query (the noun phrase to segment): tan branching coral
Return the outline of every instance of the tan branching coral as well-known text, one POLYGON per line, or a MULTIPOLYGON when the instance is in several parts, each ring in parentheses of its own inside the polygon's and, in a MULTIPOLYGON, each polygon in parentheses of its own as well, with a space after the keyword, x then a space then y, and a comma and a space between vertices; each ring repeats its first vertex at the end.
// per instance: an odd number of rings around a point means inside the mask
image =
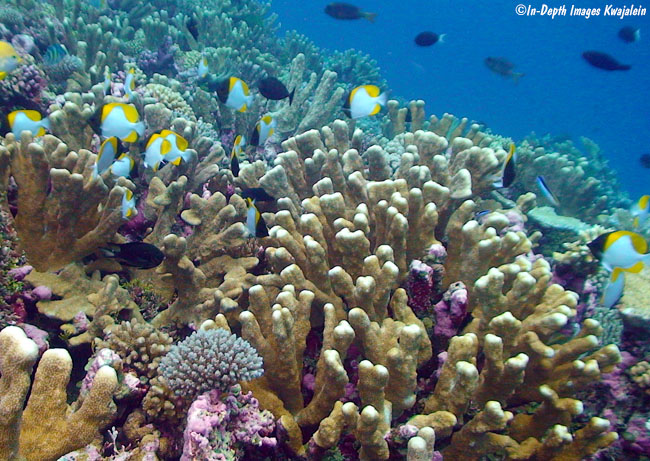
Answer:
POLYGON ((130 182, 122 180, 110 190, 100 177, 92 178, 92 171, 95 155, 83 148, 79 152, 69 151, 66 145, 53 136, 45 135, 42 144, 36 142, 26 133, 20 142, 9 133, 0 149, 8 152, 11 168, 10 174, 18 185, 17 214, 15 218, 15 226, 20 238, 20 244, 27 254, 31 264, 39 270, 59 269, 70 262, 76 261, 93 252, 102 245, 112 241, 119 226, 124 223, 121 208, 122 197, 127 187, 133 187, 130 182))
POLYGON ((8 413, 10 426, 3 422, 0 428, 0 453, 4 459, 13 460, 21 459, 45 461, 54 460, 73 450, 83 447, 100 436, 99 431, 112 421, 115 413, 112 396, 118 384, 115 370, 108 366, 101 367, 95 375, 89 392, 84 398, 71 405, 67 403, 66 389, 72 369, 72 359, 65 349, 50 349, 44 353, 38 365, 30 391, 30 381, 31 369, 37 358, 37 347, 18 327, 7 327, 0 334, 0 365, 2 376, 0 380, 2 413, 8 413), (29 398, 23 410, 23 403, 29 390, 29 398))

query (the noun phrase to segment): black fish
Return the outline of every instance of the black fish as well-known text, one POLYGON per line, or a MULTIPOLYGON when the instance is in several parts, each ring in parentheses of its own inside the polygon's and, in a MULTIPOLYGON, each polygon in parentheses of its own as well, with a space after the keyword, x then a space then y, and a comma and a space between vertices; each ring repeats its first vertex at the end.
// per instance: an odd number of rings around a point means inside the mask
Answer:
POLYGON ((631 69, 631 66, 619 63, 616 59, 609 55, 605 53, 597 51, 590 50, 582 53, 582 57, 591 65, 600 69, 611 71, 621 70, 624 71, 631 69))
POLYGON ((234 152, 231 156, 231 160, 230 167, 232 173, 234 177, 238 177, 240 170, 239 162, 236 154, 234 152))
POLYGON ((263 188, 259 187, 249 188, 242 192, 241 197, 245 199, 250 198, 257 202, 273 201, 277 200, 273 196, 269 195, 263 188))
POLYGON ((427 47, 432 45, 440 41, 441 43, 444 42, 444 38, 445 34, 439 35, 433 32, 425 31, 417 35, 414 40, 417 45, 423 47, 427 47))
POLYGON ((198 31, 198 23, 195 18, 194 16, 186 23, 186 27, 194 39, 197 40, 199 34, 198 31))
POLYGON ((641 165, 645 168, 646 168, 650 169, 650 154, 645 153, 647 154, 642 154, 639 159, 641 165))
POLYGON ((629 26, 627 26, 620 29, 618 33, 618 37, 622 40, 627 43, 632 43, 638 41, 640 38, 640 29, 629 26))
POLYGON ((362 12, 357 6, 345 3, 336 2, 327 5, 324 12, 335 19, 350 20, 354 20, 364 18, 373 23, 377 15, 377 13, 362 12))
POLYGON ((268 77, 259 81, 258 86, 259 91, 265 98, 273 100, 280 100, 289 97, 289 104, 291 104, 294 95, 295 89, 290 93, 282 82, 276 78, 272 77, 268 77))
POLYGON ((154 245, 142 242, 133 242, 122 244, 111 244, 107 247, 100 248, 102 255, 107 258, 112 258, 124 265, 132 267, 136 267, 142 269, 148 269, 153 268, 161 264, 164 258, 163 252, 154 245))
POLYGON ((103 105, 97 108, 92 116, 87 120, 87 124, 90 126, 94 133, 101 137, 102 130, 101 129, 101 119, 102 115, 103 105))
POLYGON ((510 61, 503 57, 487 57, 484 61, 485 65, 493 72, 508 78, 513 78, 516 84, 519 79, 525 75, 524 73, 514 72, 514 64, 510 62, 510 61))

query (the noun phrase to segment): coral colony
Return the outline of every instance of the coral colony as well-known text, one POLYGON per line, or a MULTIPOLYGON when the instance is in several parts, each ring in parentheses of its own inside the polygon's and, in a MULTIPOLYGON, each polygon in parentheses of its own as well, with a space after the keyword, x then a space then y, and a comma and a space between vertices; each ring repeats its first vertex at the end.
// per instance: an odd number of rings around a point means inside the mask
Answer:
POLYGON ((581 149, 566 140, 532 136, 518 144, 450 114, 426 115, 423 101, 386 100, 386 87, 373 60, 354 51, 326 53, 295 32, 280 38, 268 4, 222 1, 91 2, 21 0, 0 5, 0 102, 4 116, 0 152, 0 460, 457 460, 524 460, 639 459, 650 454, 650 366, 647 251, 648 199, 634 204, 622 195, 597 146, 585 138, 581 149), (537 186, 543 175, 546 195, 537 186))

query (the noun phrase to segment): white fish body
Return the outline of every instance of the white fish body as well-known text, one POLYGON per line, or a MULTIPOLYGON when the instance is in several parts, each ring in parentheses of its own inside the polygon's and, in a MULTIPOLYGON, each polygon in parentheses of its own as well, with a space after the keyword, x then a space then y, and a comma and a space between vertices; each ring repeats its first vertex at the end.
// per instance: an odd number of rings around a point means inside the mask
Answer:
POLYGON ((376 114, 387 101, 387 93, 382 93, 377 96, 371 96, 365 86, 362 86, 357 89, 351 97, 350 106, 350 116, 354 119, 376 114))
POLYGON ((612 274, 604 290, 601 302, 603 306, 609 308, 613 307, 616 303, 621 297, 623 293, 624 287, 625 275, 623 271, 616 271, 612 273, 612 274))
POLYGON ((128 178, 132 169, 134 165, 134 161, 129 154, 123 154, 109 167, 113 176, 118 177, 124 177, 128 178))
POLYGON ((39 120, 35 118, 41 118, 37 111, 16 111, 12 124, 12 132, 19 140, 21 135, 22 131, 30 131, 33 136, 41 136, 51 129, 49 119, 46 117, 39 120))
POLYGON ((122 140, 129 142, 135 142, 138 138, 134 139, 134 133, 139 137, 143 136, 145 129, 145 125, 143 121, 129 121, 122 107, 117 104, 104 119, 101 126, 102 134, 103 137, 110 137, 114 136, 122 140))
POLYGON ((630 269, 638 263, 650 263, 650 253, 646 254, 639 253, 634 246, 631 237, 628 235, 623 235, 610 245, 603 254, 602 263, 607 270, 612 271, 616 268, 625 269, 630 269))
POLYGON ((199 78, 204 78, 208 75, 209 71, 208 62, 207 64, 207 59, 203 56, 199 62, 198 66, 197 71, 199 78))
POLYGON ((225 103, 227 106, 239 111, 245 111, 247 107, 252 103, 253 99, 253 95, 250 94, 246 95, 242 80, 238 79, 231 88, 225 103))
POLYGON ((121 209, 122 211, 122 215, 123 219, 129 219, 137 214, 135 196, 131 190, 127 189, 123 196, 121 209))
POLYGON ((114 138, 106 138, 100 147, 99 151, 93 171, 93 177, 100 175, 108 169, 113 163, 117 155, 117 152, 115 148, 116 144, 115 145, 116 139, 114 138))

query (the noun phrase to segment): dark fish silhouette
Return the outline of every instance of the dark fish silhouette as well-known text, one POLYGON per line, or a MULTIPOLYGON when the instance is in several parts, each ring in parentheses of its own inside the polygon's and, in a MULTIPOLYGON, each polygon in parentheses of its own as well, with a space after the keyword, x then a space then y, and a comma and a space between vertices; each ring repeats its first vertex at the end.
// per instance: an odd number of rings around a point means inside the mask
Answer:
POLYGON ((142 269, 148 269, 156 267, 164 260, 164 253, 154 245, 142 242, 131 242, 122 244, 111 244, 107 247, 103 247, 99 249, 103 256, 107 258, 111 258, 126 266, 135 267, 142 269))
POLYGON ((641 165, 645 168, 646 168, 650 169, 650 154, 645 153, 647 154, 642 154, 639 159, 641 165))
POLYGON ((291 104, 294 95, 295 89, 289 93, 287 89, 283 83, 276 78, 272 77, 268 77, 261 80, 258 84, 258 88, 260 92, 265 98, 273 100, 280 100, 289 97, 289 104, 291 104))
POLYGON ((514 72, 514 64, 510 62, 510 61, 503 57, 487 57, 484 61, 485 65, 493 72, 507 78, 511 78, 517 83, 519 79, 525 75, 524 73, 514 72))
POLYGON ((620 29, 618 33, 618 37, 622 40, 627 43, 632 43, 638 41, 640 38, 640 29, 629 26, 627 26, 620 29))
POLYGON ((592 66, 601 69, 609 71, 613 71, 620 70, 625 71, 631 69, 631 66, 619 63, 616 59, 609 55, 605 53, 598 51, 590 50, 582 53, 582 57, 592 66))
POLYGON ((197 20, 193 17, 191 18, 190 18, 186 25, 187 28, 190 33, 195 40, 197 40, 199 34, 198 31, 198 24, 197 20))
POLYGON ((426 31, 417 35, 414 40, 417 45, 423 47, 427 47, 432 45, 440 41, 441 43, 445 41, 444 40, 445 34, 438 35, 434 32, 426 31))
POLYGON ((277 199, 266 192, 263 188, 259 187, 255 187, 253 188, 249 188, 243 191, 242 192, 241 197, 245 199, 250 198, 257 202, 274 201, 277 199))
POLYGON ((348 20, 354 20, 364 18, 373 23, 377 15, 376 13, 363 12, 361 9, 353 5, 345 3, 336 2, 326 5, 324 12, 335 19, 348 20))

